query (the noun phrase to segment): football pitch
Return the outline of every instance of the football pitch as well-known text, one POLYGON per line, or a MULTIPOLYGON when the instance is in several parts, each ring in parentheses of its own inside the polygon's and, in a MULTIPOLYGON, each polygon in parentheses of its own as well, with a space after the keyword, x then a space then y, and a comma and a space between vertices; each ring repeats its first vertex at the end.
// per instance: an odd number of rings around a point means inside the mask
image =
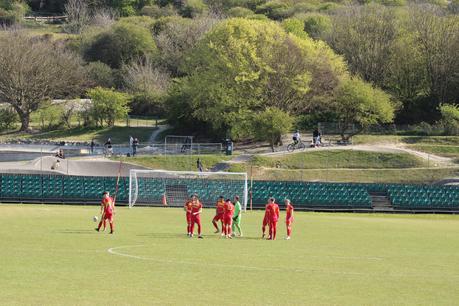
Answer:
MULTIPOLYGON (((0 305, 7 305, 211 305, 419 305, 457 305, 459 298, 459 216, 445 215, 403 215, 310 213, 296 212, 292 240, 285 240, 285 225, 280 221, 277 241, 260 240, 263 213, 258 211, 244 213, 242 221, 244 237, 230 240, 213 233, 211 221, 214 210, 206 209, 202 215, 204 239, 187 238, 184 210, 168 208, 117 208, 115 234, 97 233, 92 217, 98 214, 97 206, 9 205, 1 204, 0 212, 0 305)), ((285 212, 281 211, 281 221, 285 219, 285 212)))

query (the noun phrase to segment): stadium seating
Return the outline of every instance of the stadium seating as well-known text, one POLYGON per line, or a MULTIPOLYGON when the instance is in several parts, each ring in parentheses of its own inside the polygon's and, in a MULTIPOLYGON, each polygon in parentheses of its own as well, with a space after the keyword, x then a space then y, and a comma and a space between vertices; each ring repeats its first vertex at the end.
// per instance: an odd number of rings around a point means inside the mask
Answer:
POLYGON ((22 178, 21 176, 13 175, 2 175, 2 179, 1 180, 2 184, 1 189, 1 194, 2 198, 7 199, 14 198, 18 196, 20 196, 22 189, 22 178))
POLYGON ((391 185, 388 189, 388 193, 392 204, 394 208, 402 209, 419 210, 444 209, 448 210, 451 209, 459 209, 459 188, 452 186, 435 186, 413 185, 391 185))
MULTIPOLYGON (((267 203, 267 197, 275 197, 281 205, 284 198, 290 198, 297 208, 340 209, 372 209, 370 192, 384 193, 388 195, 393 207, 400 210, 459 210, 459 187, 451 186, 416 185, 398 184, 334 183, 288 181, 253 181, 252 198, 253 204, 260 207, 267 203)), ((48 175, 0 174, 0 200, 21 201, 95 202, 99 201, 104 190, 114 193, 117 177, 92 177, 48 175)), ((231 197, 230 187, 222 180, 208 180, 205 185, 197 181, 176 179, 168 182, 167 188, 177 188, 188 194, 197 193, 205 204, 212 205, 220 195, 231 197)), ((163 180, 158 178, 138 178, 138 184, 140 185, 138 198, 150 203, 160 203, 166 187, 163 180)), ((129 194, 129 178, 120 177, 117 198, 118 203, 127 203, 129 194)))
POLYGON ((63 194, 63 177, 61 176, 50 175, 46 175, 42 177, 42 191, 43 189, 42 195, 44 199, 61 199, 63 194))
POLYGON ((24 199, 41 199, 42 197, 42 177, 37 175, 27 175, 22 177, 22 188, 21 197, 24 199))
POLYGON ((267 197, 271 196, 277 199, 279 202, 288 197, 296 206, 314 208, 371 208, 371 199, 366 189, 362 186, 351 184, 329 183, 286 182, 256 181, 253 186, 254 188, 252 195, 253 202, 259 204, 267 202, 267 197))

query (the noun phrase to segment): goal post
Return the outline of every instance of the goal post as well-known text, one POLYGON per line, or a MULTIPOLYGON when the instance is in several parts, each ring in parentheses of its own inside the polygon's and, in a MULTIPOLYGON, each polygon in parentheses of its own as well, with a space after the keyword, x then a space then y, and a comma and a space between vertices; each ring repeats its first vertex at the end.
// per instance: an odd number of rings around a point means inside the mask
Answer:
POLYGON ((238 195, 244 210, 247 210, 248 196, 248 182, 247 173, 217 172, 168 171, 166 170, 142 170, 130 169, 129 186, 129 206, 131 209, 134 205, 151 206, 157 206, 162 204, 165 196, 168 206, 178 207, 182 207, 190 195, 197 194, 199 198, 205 207, 213 207, 216 201, 220 195, 233 200, 234 196, 238 195))

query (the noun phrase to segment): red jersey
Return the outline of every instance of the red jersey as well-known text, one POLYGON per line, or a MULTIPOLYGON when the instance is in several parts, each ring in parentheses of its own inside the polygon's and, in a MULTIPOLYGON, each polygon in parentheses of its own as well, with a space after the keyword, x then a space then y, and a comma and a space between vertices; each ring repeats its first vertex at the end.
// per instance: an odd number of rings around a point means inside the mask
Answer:
POLYGON ((113 213, 113 198, 111 197, 110 197, 103 198, 102 203, 102 204, 104 207, 104 213, 107 215, 112 215, 113 213))
POLYGON ((288 221, 292 219, 293 215, 294 207, 289 203, 286 208, 286 220, 288 221))
POLYGON ((230 202, 226 202, 224 205, 224 212, 225 216, 232 217, 234 213, 234 205, 230 202))
POLYGON ((274 203, 272 203, 267 205, 267 209, 269 218, 271 220, 277 221, 280 213, 278 204, 274 203))
POLYGON ((192 202, 191 208, 191 212, 193 213, 197 213, 198 212, 202 209, 202 205, 200 201, 195 201, 197 202, 192 202))
POLYGON ((225 207, 225 202, 223 201, 218 200, 216 204, 216 213, 217 215, 224 214, 224 209, 225 211, 224 205, 225 207))
POLYGON ((187 201, 184 206, 185 210, 187 214, 191 214, 192 208, 192 201, 187 201))
POLYGON ((268 220, 269 216, 269 211, 268 206, 271 204, 266 204, 265 207, 265 211, 264 220, 268 220))

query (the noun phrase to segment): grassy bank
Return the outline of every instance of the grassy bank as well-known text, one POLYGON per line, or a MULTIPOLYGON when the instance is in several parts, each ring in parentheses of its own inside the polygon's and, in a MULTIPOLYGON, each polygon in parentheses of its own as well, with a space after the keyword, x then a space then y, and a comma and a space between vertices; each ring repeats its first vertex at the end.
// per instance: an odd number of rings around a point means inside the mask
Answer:
POLYGON ((112 143, 117 144, 124 144, 128 143, 130 134, 131 135, 138 138, 140 143, 143 143, 148 141, 151 134, 155 128, 151 127, 124 127, 117 126, 113 127, 97 128, 78 127, 67 129, 63 129, 46 132, 28 134, 24 133, 13 133, 1 135, 0 138, 3 141, 20 139, 31 140, 67 141, 89 142, 93 139, 99 143, 104 143, 109 137, 112 139, 112 143))
POLYGON ((254 156, 251 162, 254 166, 273 168, 294 169, 314 169, 337 168, 365 169, 404 168, 412 168, 425 166, 425 162, 419 158, 406 153, 384 153, 348 150, 332 150, 330 151, 319 151, 300 153, 269 157, 265 156, 254 156))
POLYGON ((131 158, 121 158, 123 161, 136 164, 145 167, 153 169, 159 169, 181 171, 197 171, 197 165, 196 163, 198 158, 200 159, 203 165, 204 169, 209 170, 217 164, 231 159, 231 157, 222 155, 176 155, 172 156, 143 156, 131 158))

